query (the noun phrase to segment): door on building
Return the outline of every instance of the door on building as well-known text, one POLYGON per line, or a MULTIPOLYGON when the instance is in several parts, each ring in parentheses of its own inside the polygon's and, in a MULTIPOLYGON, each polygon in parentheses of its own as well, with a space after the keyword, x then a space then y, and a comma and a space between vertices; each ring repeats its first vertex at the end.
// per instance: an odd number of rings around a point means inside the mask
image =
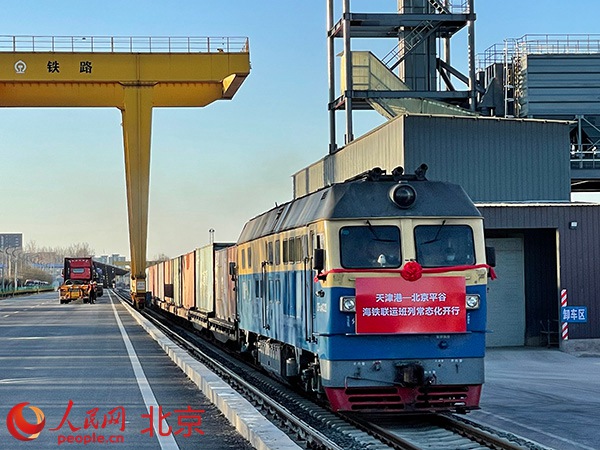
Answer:
POLYGON ((524 269, 524 245, 523 238, 516 237, 502 238, 486 239, 486 245, 494 247, 496 254, 496 265, 495 270, 498 278, 488 283, 487 309, 487 328, 490 332, 486 335, 486 347, 525 346, 525 292, 524 269))

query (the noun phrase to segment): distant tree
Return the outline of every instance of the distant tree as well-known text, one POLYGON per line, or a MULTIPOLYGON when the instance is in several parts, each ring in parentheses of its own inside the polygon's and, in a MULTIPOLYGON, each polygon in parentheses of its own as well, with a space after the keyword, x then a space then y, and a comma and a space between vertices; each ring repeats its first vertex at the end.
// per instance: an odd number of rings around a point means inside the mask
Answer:
POLYGON ((66 247, 54 247, 38 246, 35 241, 29 241, 24 248, 24 253, 31 254, 54 254, 56 261, 52 261, 58 263, 63 261, 65 257, 86 257, 93 256, 95 253, 94 249, 87 243, 78 243, 72 244, 66 247))
POLYGON ((65 256, 74 257, 86 257, 93 256, 95 252, 93 248, 92 249, 88 243, 79 243, 71 245, 65 249, 65 256))
POLYGON ((35 280, 44 281, 50 283, 53 281, 53 276, 43 270, 26 265, 24 265, 21 270, 19 274, 19 278, 23 280, 35 280))
POLYGON ((94 255, 94 249, 87 243, 78 243, 72 244, 66 247, 56 247, 40 246, 34 241, 29 241, 24 245, 23 252, 19 255, 18 277, 23 281, 28 279, 52 282, 53 278, 52 275, 41 269, 45 264, 62 264, 65 257, 89 257, 94 255))
POLYGON ((30 253, 28 254, 36 253, 39 251, 37 246, 36 241, 29 241, 25 246, 23 249, 24 253, 30 253))

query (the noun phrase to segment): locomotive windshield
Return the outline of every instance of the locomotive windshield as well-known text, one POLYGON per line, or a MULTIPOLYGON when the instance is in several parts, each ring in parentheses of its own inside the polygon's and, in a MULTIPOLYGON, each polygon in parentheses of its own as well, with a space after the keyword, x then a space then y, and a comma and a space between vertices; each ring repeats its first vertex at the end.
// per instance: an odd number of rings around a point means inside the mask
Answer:
POLYGON ((367 226, 350 226, 341 228, 340 233, 340 241, 341 263, 344 268, 356 269, 389 267, 396 268, 400 266, 401 259, 400 250, 400 231, 398 227, 392 226, 374 226, 367 222, 367 226))
POLYGON ((475 263, 473 233, 471 227, 464 225, 447 225, 443 222, 439 225, 422 225, 415 227, 414 231, 416 248, 417 261, 424 267, 445 267, 463 265, 471 265, 475 263))

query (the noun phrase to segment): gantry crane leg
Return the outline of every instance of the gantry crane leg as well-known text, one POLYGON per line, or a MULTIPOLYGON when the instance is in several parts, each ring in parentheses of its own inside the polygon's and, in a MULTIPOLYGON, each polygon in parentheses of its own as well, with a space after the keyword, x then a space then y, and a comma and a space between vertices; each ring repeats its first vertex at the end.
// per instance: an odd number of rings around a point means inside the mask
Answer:
POLYGON ((149 189, 150 165, 151 122, 152 118, 152 99, 153 91, 151 86, 141 86, 137 85, 124 87, 124 107, 122 111, 125 160, 126 182, 131 260, 131 296, 134 307, 141 309, 145 306, 146 288, 146 282, 145 278, 149 189))

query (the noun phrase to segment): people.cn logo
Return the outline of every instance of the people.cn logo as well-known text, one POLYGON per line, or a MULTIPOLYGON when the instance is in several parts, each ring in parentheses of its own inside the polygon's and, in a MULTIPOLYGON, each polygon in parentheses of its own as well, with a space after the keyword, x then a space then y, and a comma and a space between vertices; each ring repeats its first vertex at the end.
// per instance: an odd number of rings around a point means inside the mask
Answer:
POLYGON ((45 425, 45 416, 41 409, 34 406, 27 406, 30 402, 24 402, 16 405, 10 410, 7 416, 7 427, 11 435, 15 438, 22 441, 30 441, 37 438, 45 425), (26 406, 35 413, 37 423, 31 423, 26 420, 23 415, 23 410, 26 406))

